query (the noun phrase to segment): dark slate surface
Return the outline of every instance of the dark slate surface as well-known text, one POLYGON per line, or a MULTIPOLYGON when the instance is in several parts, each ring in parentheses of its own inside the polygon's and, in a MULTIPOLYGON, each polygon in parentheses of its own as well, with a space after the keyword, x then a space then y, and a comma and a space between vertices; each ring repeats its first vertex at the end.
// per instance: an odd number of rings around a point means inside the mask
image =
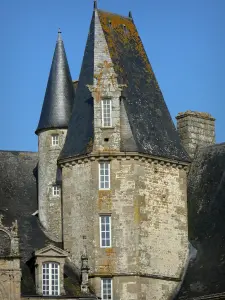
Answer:
MULTIPOLYGON (((164 157, 185 161, 189 160, 187 153, 183 148, 176 130, 152 69, 137 30, 132 20, 112 13, 104 12, 99 10, 100 21, 106 38, 115 70, 118 75, 118 79, 119 83, 128 84, 124 94, 126 97, 124 104, 136 144, 139 152, 164 157), (109 19, 111 22, 111 26, 109 26, 109 19)), ((131 147, 130 151, 135 151, 131 147)))
POLYGON ((92 96, 86 85, 93 85, 94 67, 94 14, 93 14, 85 51, 82 65, 79 79, 76 90, 76 95, 72 115, 69 123, 67 136, 64 147, 61 153, 60 158, 68 157, 81 154, 86 154, 92 150, 93 138, 94 131, 93 124, 93 118, 94 114, 93 107, 93 101, 92 96))
POLYGON ((41 130, 45 129, 56 128, 67 128, 69 120, 71 115, 75 94, 70 72, 67 60, 63 42, 61 38, 61 34, 59 32, 57 42, 52 63, 45 96, 41 114, 38 126, 36 132, 37 133, 41 130))
POLYGON ((178 299, 186 299, 194 297, 218 293, 225 292, 225 143, 205 148, 198 153, 193 163, 189 174, 188 183, 188 199, 189 221, 189 237, 192 244, 197 250, 197 254, 196 259, 191 262, 187 271, 178 299))
MULTIPOLYGON (((34 263, 33 252, 46 246, 51 243, 58 247, 62 247, 61 243, 54 243, 43 233, 39 225, 38 218, 31 215, 38 209, 37 196, 37 187, 36 183, 37 177, 37 168, 38 154, 32 152, 0 151, 0 214, 4 215, 3 224, 6 226, 11 226, 13 221, 17 220, 19 233, 22 276, 21 286, 23 295, 35 295, 34 272, 34 263)), ((65 288, 67 296, 81 296, 79 279, 79 274, 73 270, 67 262, 65 269, 65 288)), ((2 249, 4 240, 0 240, 0 249, 2 249)))

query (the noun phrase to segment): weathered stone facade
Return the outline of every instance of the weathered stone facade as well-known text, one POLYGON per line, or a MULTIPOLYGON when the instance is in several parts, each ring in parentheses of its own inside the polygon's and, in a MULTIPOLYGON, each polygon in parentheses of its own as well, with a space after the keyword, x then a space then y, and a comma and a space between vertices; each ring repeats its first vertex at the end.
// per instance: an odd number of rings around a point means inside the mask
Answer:
POLYGON ((210 114, 206 113, 197 112, 191 111, 187 111, 184 113, 179 113, 176 118, 177 120, 177 127, 182 143, 189 155, 193 158, 195 154, 198 147, 204 147, 210 145, 215 144, 215 120, 210 114))
POLYGON ((20 300, 21 280, 20 260, 19 253, 19 247, 18 234, 17 221, 13 222, 12 227, 7 227, 3 225, 2 221, 3 217, 0 215, 0 230, 1 236, 5 236, 4 241, 7 241, 5 245, 5 249, 0 254, 0 299, 5 300, 20 300))
POLYGON ((95 290, 99 291, 99 282, 98 278, 106 276, 113 277, 114 299, 148 299, 151 288, 151 299, 168 299, 174 292, 181 277, 188 253, 186 186, 186 165, 162 161, 136 154, 128 156, 122 153, 115 156, 104 155, 100 157, 95 155, 68 163, 63 169, 63 180, 64 246, 71 253, 72 259, 76 265, 80 265, 80 258, 83 248, 82 235, 87 236, 87 247, 89 256, 91 283, 95 290), (100 248, 100 237, 99 218, 100 214, 110 214, 112 218, 112 248, 100 248), (111 190, 98 190, 98 174, 99 162, 104 160, 110 161, 111 171, 111 190), (156 286, 154 291, 152 284, 156 286))
POLYGON ((67 130, 63 129, 55 129, 53 130, 46 130, 39 133, 38 138, 39 138, 38 145, 39 154, 38 171, 38 201, 39 209, 38 207, 39 218, 44 231, 52 240, 57 241, 62 241, 61 215, 61 191, 59 196, 53 196, 52 189, 54 185, 58 185, 61 189, 61 171, 57 165, 57 160, 60 152, 64 144, 67 130), (59 139, 59 145, 52 145, 52 135, 58 135, 59 139))

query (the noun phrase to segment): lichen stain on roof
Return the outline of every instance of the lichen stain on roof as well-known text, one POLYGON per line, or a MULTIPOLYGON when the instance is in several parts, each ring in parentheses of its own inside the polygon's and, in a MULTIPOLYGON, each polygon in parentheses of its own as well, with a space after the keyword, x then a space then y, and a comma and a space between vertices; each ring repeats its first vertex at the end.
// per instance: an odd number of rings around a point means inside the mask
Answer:
MULTIPOLYGON (((128 87, 124 89, 124 95, 126 99, 124 103, 133 136, 137 145, 139 152, 168 158, 177 159, 181 161, 189 161, 188 155, 182 146, 177 132, 165 102, 152 68, 137 29, 132 19, 121 16, 111 13, 98 10, 99 19, 104 33, 114 67, 115 71, 118 76, 118 84, 124 84, 128 87)), ((134 151, 132 148, 127 151, 134 151)))
MULTIPOLYGON (((135 25, 131 19, 119 15, 106 12, 99 10, 99 17, 104 31, 107 35, 107 40, 108 46, 110 50, 110 53, 119 58, 119 55, 122 54, 121 47, 119 47, 119 40, 125 47, 129 48, 134 47, 138 54, 139 59, 142 59, 147 71, 153 80, 154 78, 154 74, 149 61, 137 30, 135 25), (116 35, 119 38, 115 39, 116 35)), ((115 65, 116 71, 120 71, 123 72, 123 69, 117 65, 115 65)), ((158 84, 156 80, 155 81, 158 87, 158 84)))

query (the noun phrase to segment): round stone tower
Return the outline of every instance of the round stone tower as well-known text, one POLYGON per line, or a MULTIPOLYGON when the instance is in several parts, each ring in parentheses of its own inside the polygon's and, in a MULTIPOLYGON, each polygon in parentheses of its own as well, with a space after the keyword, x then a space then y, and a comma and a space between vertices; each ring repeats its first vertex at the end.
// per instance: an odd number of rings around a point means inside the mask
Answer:
POLYGON ((44 101, 39 123, 36 132, 38 136, 38 151, 39 155, 38 168, 38 213, 40 222, 46 234, 53 240, 58 241, 62 241, 61 203, 61 171, 57 165, 57 160, 64 143, 67 132, 68 124, 72 109, 74 98, 74 89, 67 60, 63 42, 61 36, 61 32, 59 31, 49 77, 44 101))
POLYGON ((58 161, 62 169, 63 211, 63 236, 64 248, 69 250, 73 262, 79 267, 83 250, 82 238, 85 234, 90 270, 89 276, 91 285, 101 299, 139 300, 143 299, 166 300, 172 299, 180 284, 188 255, 187 197, 186 174, 189 158, 182 146, 168 110, 132 19, 101 11, 95 6, 76 94, 76 107, 73 111, 68 129, 67 138, 58 161))

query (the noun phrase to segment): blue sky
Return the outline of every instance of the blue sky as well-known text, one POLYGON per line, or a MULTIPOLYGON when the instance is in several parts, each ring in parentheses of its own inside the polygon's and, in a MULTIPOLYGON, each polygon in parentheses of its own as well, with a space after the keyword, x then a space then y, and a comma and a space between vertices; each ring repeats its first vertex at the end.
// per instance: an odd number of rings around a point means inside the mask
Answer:
MULTIPOLYGON (((216 118, 216 136, 217 142, 225 142, 225 17, 225 0, 219 0, 98 0, 98 6, 102 9, 126 15, 130 9, 141 37, 173 119, 179 111, 190 110, 209 112, 216 118)), ((0 20, 1 36, 0 59, 0 99, 1 103, 0 116, 0 150, 37 150, 37 138, 34 132, 38 123, 56 40, 58 28, 61 28, 73 80, 78 78, 93 8, 93 0, 0 0, 0 20)))

